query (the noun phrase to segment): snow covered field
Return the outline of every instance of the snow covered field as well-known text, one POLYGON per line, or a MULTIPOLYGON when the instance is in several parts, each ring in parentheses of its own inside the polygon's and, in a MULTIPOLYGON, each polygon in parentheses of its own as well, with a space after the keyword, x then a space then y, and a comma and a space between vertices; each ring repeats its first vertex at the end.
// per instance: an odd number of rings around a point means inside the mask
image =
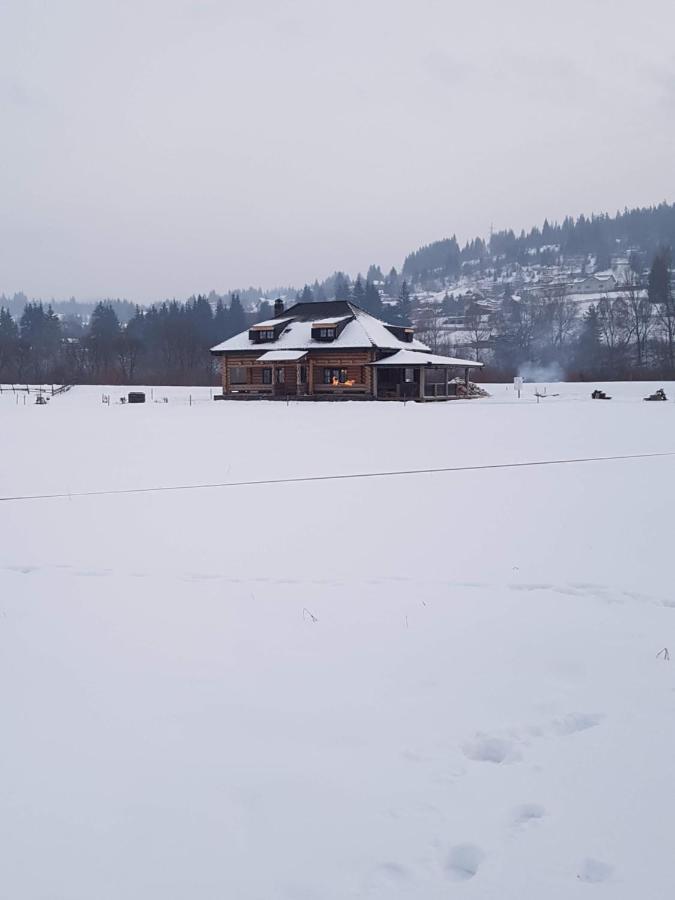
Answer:
MULTIPOLYGON (((673 569, 675 455, 562 465, 0 502, 0 683, 3 732, 0 773, 1 896, 17 900, 345 900, 351 898, 545 900, 667 898, 675 892, 670 807, 675 791, 675 664, 656 657, 664 646, 675 652, 673 569)), ((590 401, 591 385, 548 385, 549 397, 537 404, 529 384, 518 402, 511 386, 491 386, 491 399, 443 404, 214 403, 205 388, 155 388, 153 404, 116 405, 123 388, 79 387, 40 406, 0 393, 0 496, 118 490, 296 477, 675 451, 675 403, 641 402, 658 384, 606 384, 612 402, 590 401)))

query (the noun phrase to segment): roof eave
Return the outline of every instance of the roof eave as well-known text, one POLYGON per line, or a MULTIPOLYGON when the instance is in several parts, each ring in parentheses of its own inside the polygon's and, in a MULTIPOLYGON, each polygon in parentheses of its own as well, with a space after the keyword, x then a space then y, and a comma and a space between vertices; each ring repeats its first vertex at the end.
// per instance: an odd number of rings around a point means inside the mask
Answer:
MULTIPOLYGON (((382 350, 390 350, 396 352, 402 349, 410 349, 407 347, 384 347, 371 344, 365 345, 336 345, 329 342, 321 342, 319 346, 303 347, 290 347, 276 348, 296 352, 344 352, 382 350)), ((209 352, 213 355, 220 356, 227 354, 249 354, 253 352, 265 352, 260 350, 265 344, 255 344, 248 348, 225 349, 211 348, 209 352)), ((426 353, 431 351, 419 349, 414 352, 426 353)), ((269 347, 270 350, 274 348, 269 347)))

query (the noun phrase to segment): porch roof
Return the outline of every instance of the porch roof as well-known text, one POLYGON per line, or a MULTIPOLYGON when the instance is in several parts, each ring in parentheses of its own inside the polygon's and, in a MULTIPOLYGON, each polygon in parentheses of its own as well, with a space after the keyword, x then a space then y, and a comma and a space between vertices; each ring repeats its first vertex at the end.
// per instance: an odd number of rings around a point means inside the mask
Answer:
POLYGON ((400 350, 392 355, 368 365, 379 367, 419 367, 423 366, 440 367, 454 367, 467 368, 482 367, 483 363, 473 360, 466 360, 410 350, 400 350))
POLYGON ((258 358, 258 361, 273 362, 285 362, 298 361, 307 355, 307 351, 303 350, 272 350, 264 353, 258 358))

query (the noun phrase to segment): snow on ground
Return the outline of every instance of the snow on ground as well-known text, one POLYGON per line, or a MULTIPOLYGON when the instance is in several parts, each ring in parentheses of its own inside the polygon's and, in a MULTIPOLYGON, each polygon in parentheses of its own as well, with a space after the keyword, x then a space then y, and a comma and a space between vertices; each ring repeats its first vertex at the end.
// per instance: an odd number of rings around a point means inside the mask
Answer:
MULTIPOLYGON (((3 895, 16 900, 183 900, 187 897, 274 900, 471 897, 486 900, 669 897, 675 889, 668 807, 675 788, 675 664, 656 657, 663 646, 675 650, 675 595, 671 590, 675 455, 541 467, 0 502, 0 686, 3 717, 0 822, 3 895)), ((0 393, 3 444, 0 495, 94 491, 297 476, 675 451, 675 404, 641 402, 659 384, 605 384, 612 402, 590 401, 591 385, 550 385, 539 404, 529 384, 518 401, 511 386, 491 386, 491 399, 447 404, 214 403, 207 388, 154 388, 154 401, 138 407, 116 404, 123 388, 78 387, 40 407, 0 393)))

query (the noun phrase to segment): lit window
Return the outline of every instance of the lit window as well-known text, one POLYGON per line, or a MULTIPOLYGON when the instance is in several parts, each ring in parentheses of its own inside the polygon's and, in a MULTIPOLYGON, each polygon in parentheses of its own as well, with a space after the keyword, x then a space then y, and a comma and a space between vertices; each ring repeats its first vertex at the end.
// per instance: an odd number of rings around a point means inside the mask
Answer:
POLYGON ((348 380, 347 368, 324 368, 323 373, 323 383, 327 385, 331 385, 335 386, 340 385, 345 385, 350 386, 355 382, 348 380))

